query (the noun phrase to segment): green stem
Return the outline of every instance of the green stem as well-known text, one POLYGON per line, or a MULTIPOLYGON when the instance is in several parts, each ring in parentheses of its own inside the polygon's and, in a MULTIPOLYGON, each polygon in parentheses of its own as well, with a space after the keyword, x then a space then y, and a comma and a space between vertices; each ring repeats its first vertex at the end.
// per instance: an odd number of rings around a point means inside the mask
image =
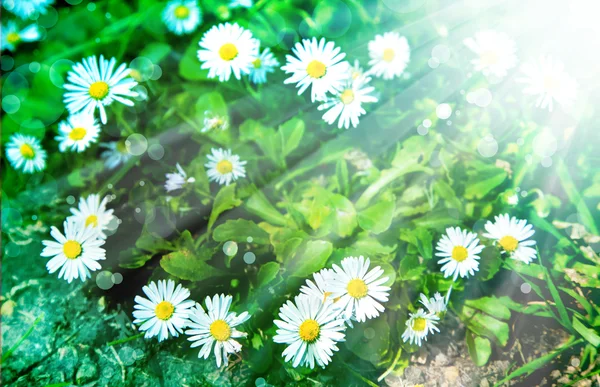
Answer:
POLYGON ((389 374, 393 371, 399 360, 401 356, 402 351, 402 347, 399 347, 397 352, 392 363, 384 373, 379 377, 378 377, 377 381, 380 382, 389 374))
POLYGON ((117 340, 113 341, 107 343, 108 346, 112 346, 121 344, 127 342, 135 340, 144 336, 145 333, 139 333, 139 334, 122 339, 117 340))
POLYGON ((355 371, 347 364, 345 364, 346 367, 353 375, 361 380, 366 384, 372 387, 379 387, 377 384, 369 380, 364 377, 359 373, 355 371))
POLYGON ((40 314, 42 315, 38 316, 31 326, 25 333, 8 351, 3 354, 1 360, 0 359, 0 364, 3 364, 12 354, 27 338, 33 331, 35 327, 42 319, 44 315, 45 314, 40 314))

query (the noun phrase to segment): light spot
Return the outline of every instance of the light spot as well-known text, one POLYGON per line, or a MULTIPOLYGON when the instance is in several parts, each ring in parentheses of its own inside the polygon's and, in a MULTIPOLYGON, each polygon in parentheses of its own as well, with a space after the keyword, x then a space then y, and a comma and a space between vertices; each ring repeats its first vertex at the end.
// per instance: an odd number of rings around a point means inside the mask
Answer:
POLYGON ((161 301, 155 308, 155 314, 158 319, 165 320, 169 320, 173 314, 175 309, 173 304, 171 302, 167 301, 161 301))
POLYGON ((511 236, 504 236, 498 242, 503 249, 507 252, 512 252, 516 250, 518 246, 518 240, 515 238, 511 236))
POLYGON ((320 327, 317 321, 311 319, 307 319, 300 325, 299 330, 299 335, 302 341, 309 343, 312 343, 318 339, 320 332, 320 327))
POLYGON ((361 279, 356 278, 349 281, 347 288, 348 294, 352 297, 356 299, 360 299, 366 296, 368 291, 367 284, 366 286, 365 282, 361 279))
POLYGON ((90 215, 86 218, 85 225, 87 227, 91 225, 94 227, 97 227, 98 225, 98 219, 96 215, 90 215))
POLYGON ((180 5, 176 7, 174 11, 174 16, 179 19, 185 19, 189 16, 190 12, 189 8, 183 5, 180 5))
POLYGON ((93 99, 100 100, 104 99, 109 93, 109 86, 106 82, 102 81, 98 81, 91 84, 89 90, 89 94, 93 99))
POLYGON ((35 152, 33 148, 28 144, 23 144, 19 147, 21 155, 25 158, 30 159, 34 158, 35 154, 35 152))
POLYGON ((75 128, 73 128, 71 132, 69 134, 69 138, 72 140, 77 141, 82 140, 85 136, 87 132, 85 128, 79 127, 75 128))
POLYGON ((221 160, 221 161, 217 163, 216 167, 215 167, 218 172, 223 175, 226 174, 231 173, 233 169, 233 167, 232 163, 228 160, 221 160))
POLYGON ((452 113, 452 109, 450 105, 446 103, 441 103, 443 104, 439 104, 436 108, 436 114, 438 118, 443 119, 447 119, 450 117, 452 113))
POLYGON ((73 240, 69 240, 63 244, 63 251, 65 255, 68 259, 76 259, 80 255, 82 250, 81 245, 79 242, 73 240))
POLYGON ((257 69, 261 68, 262 66, 262 62, 260 58, 256 58, 252 63, 254 68, 257 69))
POLYGON ((342 102, 343 103, 347 105, 353 102, 355 98, 354 92, 350 89, 346 89, 341 93, 340 98, 342 102))
POLYGON ((226 61, 230 61, 237 57, 238 53, 237 47, 234 44, 230 43, 225 43, 219 50, 219 54, 222 59, 226 61))
POLYGON ((468 258, 468 251, 465 247, 461 246, 455 246, 452 251, 451 258, 456 261, 461 262, 468 258))
POLYGON ((309 76, 313 78, 318 79, 322 77, 326 74, 327 69, 324 63, 321 62, 317 60, 312 60, 308 65, 306 70, 309 76))
POLYGON ((231 336, 231 329, 229 325, 223 320, 218 319, 212 322, 209 329, 211 334, 215 340, 220 341, 227 341, 231 336))
POLYGON ((389 63, 392 62, 395 56, 395 51, 391 48, 387 48, 385 49, 384 49, 382 58, 384 61, 389 63))
POLYGON ((421 332, 425 330, 427 323, 426 319, 420 317, 413 319, 412 329, 415 331, 421 332))

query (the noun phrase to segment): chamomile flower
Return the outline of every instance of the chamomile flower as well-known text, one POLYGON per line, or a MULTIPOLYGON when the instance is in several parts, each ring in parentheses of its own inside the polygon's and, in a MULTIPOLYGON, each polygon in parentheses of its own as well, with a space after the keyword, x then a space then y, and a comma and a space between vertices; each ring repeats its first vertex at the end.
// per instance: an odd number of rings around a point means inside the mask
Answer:
POLYGON ((292 50, 294 55, 286 55, 287 64, 280 69, 292 75, 284 81, 285 84, 294 83, 299 88, 298 93, 300 95, 309 87, 311 87, 311 98, 312 102, 324 99, 327 93, 338 91, 342 88, 346 79, 349 66, 348 62, 342 61, 346 55, 345 53, 340 53, 340 48, 335 46, 334 42, 328 42, 323 38, 319 41, 315 38, 311 39, 305 39, 301 42, 296 43, 292 50))
POLYGON ((345 331, 344 321, 338 318, 339 311, 335 309, 330 301, 324 303, 322 299, 304 294, 295 297, 294 303, 288 300, 280 309, 279 314, 280 320, 273 320, 278 329, 273 339, 275 343, 289 344, 282 354, 286 362, 291 360, 294 368, 304 364, 314 369, 315 363, 323 368, 330 362, 334 351, 338 351, 337 342, 345 341, 345 331))
POLYGON ((1 25, 0 50, 15 51, 17 45, 22 42, 32 42, 40 40, 41 34, 39 28, 36 24, 29 25, 21 30, 20 31, 15 21, 10 20, 1 25))
POLYGON ((225 130, 229 128, 229 124, 228 117, 224 116, 220 116, 209 111, 205 111, 204 118, 204 126, 201 131, 201 133, 205 133, 214 130, 225 130))
POLYGON ((187 183, 194 183, 196 178, 192 177, 188 178, 187 175, 179 163, 176 164, 177 172, 173 173, 167 173, 166 176, 167 179, 165 185, 165 189, 169 192, 180 189, 187 183))
POLYGON ((246 161, 241 161, 238 155, 233 155, 229 149, 227 150, 221 148, 217 149, 214 148, 210 150, 212 154, 207 155, 209 162, 205 164, 208 176, 210 181, 215 181, 221 185, 228 185, 233 181, 237 180, 238 178, 245 177, 245 169, 246 161))
POLYGON ((53 4, 55 0, 5 0, 1 2, 5 9, 22 19, 29 19, 31 15, 38 14, 45 14, 49 5, 53 4))
POLYGON ((242 7, 244 8, 248 8, 252 7, 253 3, 253 0, 231 0, 229 4, 229 7, 233 9, 234 8, 242 7))
POLYGON ((442 296, 439 292, 436 292, 432 298, 426 298, 425 294, 421 293, 420 298, 420 303, 426 308, 428 312, 439 316, 447 311, 447 299, 442 296))
POLYGON ((260 55, 255 58, 252 63, 252 67, 250 73, 250 79, 253 83, 258 84, 265 83, 267 79, 267 73, 272 73, 275 71, 275 67, 279 66, 279 61, 275 58, 273 54, 269 48, 265 48, 260 55))
POLYGON ((379 100, 371 94, 375 88, 367 85, 372 80, 368 77, 359 77, 353 80, 348 80, 341 90, 333 92, 333 96, 326 99, 317 109, 322 110, 329 109, 322 117, 324 121, 331 125, 339 118, 338 123, 338 128, 342 128, 349 129, 350 125, 357 127, 360 115, 367 114, 362 104, 376 102, 379 100))
POLYGON ((109 230, 109 225, 115 217, 113 214, 113 209, 107 209, 108 197, 104 197, 101 201, 99 194, 91 194, 86 198, 81 197, 79 203, 78 208, 71 208, 70 210, 73 215, 68 218, 67 220, 75 222, 80 228, 91 228, 95 230, 98 238, 103 239, 108 238, 104 231, 109 230))
POLYGON ((180 284, 175 288, 175 282, 171 280, 159 280, 158 283, 152 282, 147 286, 141 288, 148 298, 136 296, 133 315, 135 319, 133 324, 139 324, 139 330, 145 332, 145 338, 151 338, 157 336, 159 343, 171 336, 177 337, 189 323, 188 316, 195 302, 191 300, 186 299, 190 297, 190 292, 180 284))
POLYGON ((197 54, 200 61, 203 62, 201 68, 209 70, 208 74, 208 78, 213 78, 218 77, 220 82, 228 81, 232 73, 239 80, 242 74, 249 74, 252 67, 252 63, 258 55, 259 40, 255 39, 250 31, 241 27, 236 23, 234 24, 226 23, 214 26, 204 34, 199 44, 201 48, 197 54))
POLYGON ((126 146, 124 141, 114 141, 107 143, 100 143, 100 147, 106 149, 106 150, 101 153, 100 157, 104 160, 105 166, 109 169, 113 169, 122 164, 126 163, 132 156, 127 150, 126 146))
POLYGON ((441 270, 446 278, 452 276, 455 282, 459 275, 463 278, 473 275, 475 271, 478 271, 480 258, 478 255, 483 250, 484 246, 480 245, 476 234, 456 227, 446 229, 446 233, 438 242, 436 256, 443 258, 438 261, 438 264, 443 264, 441 270))
POLYGON ((138 84, 134 79, 128 77, 130 69, 123 63, 115 71, 116 61, 115 57, 107 61, 101 54, 99 61, 95 56, 91 56, 74 65, 66 78, 69 83, 65 83, 64 87, 67 91, 64 95, 64 100, 68 110, 72 114, 82 111, 89 114, 93 114, 95 110, 99 110, 102 123, 106 125, 107 119, 105 107, 116 101, 132 107, 134 102, 124 97, 135 97, 139 95, 131 89, 138 84))
POLYGON ((8 160, 14 169, 19 170, 25 173, 31 173, 44 170, 45 168, 46 151, 42 149, 39 140, 32 136, 28 136, 17 133, 10 136, 9 142, 7 143, 5 152, 8 160))
POLYGON ((355 60, 353 65, 348 69, 347 78, 353 80, 355 80, 363 77, 367 75, 366 74, 361 66, 359 61, 355 60))
POLYGON ((90 271, 100 270, 101 266, 97 261, 105 259, 105 250, 101 247, 105 242, 97 237, 97 231, 92 228, 88 228, 71 220, 67 219, 64 223, 64 236, 56 227, 52 226, 50 234, 56 241, 45 240, 41 242, 45 246, 41 254, 42 257, 53 257, 48 261, 46 266, 50 274, 55 272, 60 269, 58 278, 64 278, 69 284, 74 279, 81 279, 82 282, 91 277, 90 271))
POLYGON ((538 62, 530 62, 523 65, 521 69, 525 77, 517 80, 525 84, 523 93, 527 95, 532 95, 537 97, 536 106, 543 109, 547 108, 551 113, 555 102, 564 108, 568 108, 572 106, 576 98, 577 92, 577 81, 564 71, 564 65, 560 62, 549 57, 541 57, 538 62))
POLYGON ((313 280, 307 279, 306 281, 306 285, 304 285, 300 288, 300 292, 311 296, 319 298, 325 302, 332 295, 331 288, 331 282, 334 275, 334 271, 330 269, 325 268, 320 271, 313 274, 313 280))
POLYGON ((405 69, 410 59, 410 49, 406 38, 401 36, 396 32, 387 32, 382 35, 376 35, 374 40, 370 41, 368 45, 370 59, 369 64, 371 67, 369 73, 387 80, 400 76, 405 69))
POLYGON ((527 220, 520 220, 507 214, 504 214, 499 216, 495 216, 495 222, 489 221, 484 225, 487 232, 482 235, 493 240, 502 249, 503 253, 507 254, 512 258, 528 264, 537 257, 537 252, 533 247, 537 242, 529 239, 535 232, 531 224, 527 224, 527 220))
POLYGON ((508 71, 517 64, 516 50, 516 46, 514 42, 507 34, 491 30, 477 32, 474 37, 467 38, 463 42, 467 47, 477 55, 471 62, 476 70, 481 72, 486 76, 492 76, 500 78, 506 76, 508 71))
POLYGON ((202 14, 196 0, 174 0, 169 2, 168 2, 162 13, 162 19, 168 30, 178 35, 189 34, 196 30, 201 22, 202 14))
POLYGON ((69 116, 66 121, 62 121, 59 125, 59 130, 60 134, 54 138, 59 142, 59 151, 64 152, 68 149, 78 152, 82 152, 92 144, 97 141, 100 131, 100 127, 93 115, 85 113, 78 113, 69 116))
POLYGON ((190 321, 188 325, 189 329, 184 334, 192 336, 187 339, 192 342, 191 348, 201 346, 197 357, 207 359, 213 351, 213 343, 217 367, 228 364, 228 354, 235 353, 241 351, 242 345, 234 339, 246 337, 246 333, 239 331, 234 328, 249 320, 250 316, 246 311, 238 315, 234 312, 229 312, 232 300, 232 296, 226 296, 222 294, 206 298, 205 302, 207 311, 205 311, 200 304, 196 304, 196 307, 191 309, 189 316, 190 321))
POLYGON ((370 258, 358 257, 346 257, 341 262, 341 267, 335 264, 332 266, 335 273, 331 281, 331 290, 333 299, 338 299, 335 306, 342 311, 343 318, 347 320, 354 316, 358 322, 363 322, 369 319, 376 317, 386 309, 380 303, 388 301, 390 287, 382 285, 390 279, 387 277, 382 277, 384 271, 378 266, 369 271, 370 258))
POLYGON ((404 342, 410 342, 410 344, 414 344, 421 346, 423 341, 427 341, 427 335, 436 332, 440 332, 436 325, 440 318, 433 313, 427 313, 421 308, 415 313, 410 313, 409 319, 406 322, 406 328, 402 336, 404 342))

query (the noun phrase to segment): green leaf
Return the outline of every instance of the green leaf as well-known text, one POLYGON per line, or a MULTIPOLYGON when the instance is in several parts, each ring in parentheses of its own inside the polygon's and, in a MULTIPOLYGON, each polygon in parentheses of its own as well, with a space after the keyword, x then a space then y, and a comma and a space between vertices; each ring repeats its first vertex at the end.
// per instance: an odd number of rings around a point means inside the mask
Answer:
POLYGON ((294 150, 298 147, 303 136, 304 135, 305 125, 304 121, 298 118, 292 118, 283 124, 279 126, 278 132, 281 140, 283 157, 288 156, 294 150))
POLYGON ((594 218, 580 194, 578 189, 575 185, 563 160, 559 160, 556 170, 562 185, 570 201, 576 208, 582 220, 582 222, 593 234, 598 235, 599 231, 594 220, 594 218))
POLYGON ((476 170, 469 172, 469 180, 467 181, 464 196, 468 199, 480 199, 484 197, 495 188, 502 184, 507 179, 507 174, 505 170, 494 166, 490 166, 482 163, 483 164, 475 164, 478 166, 476 170))
POLYGON ((465 306, 464 306, 462 310, 465 322, 470 330, 479 335, 487 337, 491 339, 497 340, 500 345, 504 346, 507 344, 509 335, 509 328, 508 324, 493 317, 479 312, 475 309, 465 306))
POLYGON ((330 200, 332 213, 334 220, 334 225, 333 229, 334 233, 343 238, 352 235, 358 224, 357 219, 357 215, 352 202, 342 195, 336 194, 332 194, 330 200))
POLYGON ((293 256, 288 255, 288 260, 284 257, 286 268, 291 274, 292 276, 301 277, 307 277, 318 271, 324 267, 333 250, 333 246, 329 241, 316 240, 302 243, 296 250, 293 256))
POLYGON ((466 300, 465 305, 473 308, 478 309, 494 317, 502 320, 506 320, 510 319, 511 315, 510 311, 508 307, 501 303, 494 297, 484 297, 474 300, 466 300))
POLYGON ((248 211, 260 217, 266 221, 270 223, 282 226, 286 226, 288 223, 287 219, 271 204, 263 192, 258 190, 248 198, 245 203, 245 206, 248 211))
POLYGON ((221 188, 217 194, 214 201, 212 210, 209 218, 208 225, 208 230, 211 230, 219 215, 224 212, 238 206, 243 202, 235 197, 235 191, 236 183, 221 188))
POLYGON ((378 234, 388 230, 391 224, 395 208, 395 202, 391 200, 383 200, 363 210, 358 213, 358 222, 361 228, 376 234, 378 234))
POLYGON ((280 268, 280 264, 276 262, 268 262, 263 264, 259 270, 257 277, 257 285, 260 289, 274 280, 279 272, 280 268))
POLYGON ((466 336, 466 341, 469 353, 474 363, 478 366, 482 366, 486 364, 491 354, 491 345, 490 341, 486 338, 474 335, 469 331, 467 331, 466 336))
POLYGON ((145 231, 143 231, 141 235, 138 239, 135 244, 136 248, 154 253, 159 251, 171 249, 173 248, 172 244, 163 238, 156 238, 151 234, 145 231))
POLYGON ((428 260, 433 257, 433 240, 432 236, 430 232, 423 228, 417 228, 415 229, 402 229, 400 233, 400 239, 409 243, 415 246, 423 258, 428 260))
POLYGON ((210 251, 206 250, 199 256, 195 255, 190 251, 185 249, 180 251, 174 252, 163 256, 160 262, 161 267, 168 273, 180 279, 194 281, 201 281, 210 278, 224 275, 225 272, 215 268, 204 261, 210 258, 210 251))
POLYGON ((354 328, 346 331, 346 340, 345 344, 347 348, 360 358, 370 362, 376 366, 387 354, 390 343, 390 328, 384 316, 375 319, 371 319, 364 323, 359 324, 355 324, 354 328))
POLYGON ((349 183, 349 176, 347 163, 345 159, 340 158, 336 164, 336 177, 338 185, 338 189, 339 193, 345 196, 348 196, 350 184, 349 183))
POLYGON ((399 273, 401 280, 418 280, 425 269, 425 265, 423 265, 419 262, 419 258, 415 255, 410 254, 404 256, 400 262, 399 273))
POLYGON ((185 51, 183 56, 179 62, 179 72, 182 77, 187 80, 194 81, 202 80, 215 82, 219 79, 217 78, 208 79, 208 69, 202 70, 201 68, 201 64, 197 56, 197 53, 199 48, 198 43, 202 37, 202 34, 198 34, 189 39, 190 44, 185 51))
POLYGON ((223 97, 220 93, 215 91, 207 93, 201 95, 196 102, 195 108, 197 113, 203 115, 205 111, 209 111, 213 114, 220 116, 228 117, 228 112, 227 105, 223 97))
POLYGON ((587 341, 592 345, 596 347, 600 346, 600 337, 597 332, 589 328, 582 323, 577 317, 573 316, 572 324, 574 329, 587 341))
POLYGON ((492 246, 486 246, 481 253, 480 266, 479 272, 477 273, 476 278, 482 281, 486 281, 492 279, 499 270, 502 265, 503 261, 497 248, 492 246))
POLYGON ((246 243, 249 236, 252 238, 252 243, 261 244, 269 244, 269 236, 267 232, 262 229, 255 223, 251 221, 243 219, 237 219, 235 220, 228 220, 224 223, 216 227, 213 232, 213 239, 219 242, 232 241, 246 243))
POLYGON ((151 260, 154 254, 144 254, 140 252, 136 249, 129 249, 119 252, 119 266, 123 268, 132 269, 143 267, 147 261, 151 260))
POLYGON ((169 44, 158 42, 152 42, 145 45, 139 56, 147 58, 151 60, 154 65, 158 64, 171 52, 171 48, 169 44))

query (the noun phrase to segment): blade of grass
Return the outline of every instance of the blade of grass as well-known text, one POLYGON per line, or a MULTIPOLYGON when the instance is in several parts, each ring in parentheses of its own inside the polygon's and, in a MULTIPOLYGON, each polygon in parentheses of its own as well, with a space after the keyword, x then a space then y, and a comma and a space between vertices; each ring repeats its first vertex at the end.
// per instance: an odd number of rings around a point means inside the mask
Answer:
POLYGON ((44 314, 40 314, 42 315, 38 316, 31 326, 25 333, 9 350, 4 353, 3 353, 2 357, 0 361, 0 364, 3 364, 12 354, 27 338, 33 331, 38 323, 42 320, 44 314))
POLYGON ((544 272, 545 279, 550 293, 555 303, 560 319, 562 325, 569 330, 572 331, 573 327, 569 318, 567 310, 564 304, 556 287, 551 278, 549 271, 543 264, 542 258, 538 248, 537 254, 540 266, 541 266, 544 272))
POLYGON ((598 235, 598 228, 597 228, 592 215, 575 185, 563 160, 559 160, 557 167, 557 173, 564 189, 571 202, 576 208, 581 217, 583 224, 594 234, 598 235))
POLYGON ((120 344, 134 340, 144 336, 144 333, 139 333, 139 334, 122 339, 117 340, 113 341, 107 343, 108 346, 112 346, 120 344))

